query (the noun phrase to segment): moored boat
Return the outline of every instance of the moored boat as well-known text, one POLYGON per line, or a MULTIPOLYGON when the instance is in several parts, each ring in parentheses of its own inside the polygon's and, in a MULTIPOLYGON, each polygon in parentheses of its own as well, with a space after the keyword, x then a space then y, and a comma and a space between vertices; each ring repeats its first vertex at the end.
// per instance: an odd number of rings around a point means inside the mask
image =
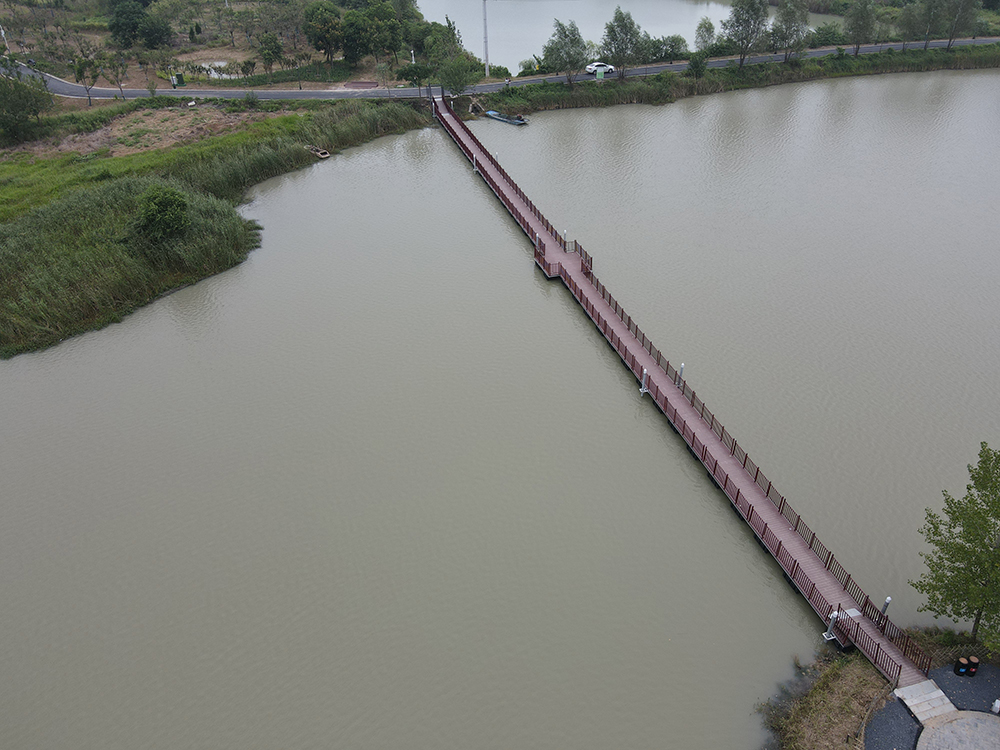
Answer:
POLYGON ((497 111, 491 110, 486 112, 486 116, 493 119, 515 125, 524 125, 528 122, 520 115, 511 116, 505 115, 497 111))

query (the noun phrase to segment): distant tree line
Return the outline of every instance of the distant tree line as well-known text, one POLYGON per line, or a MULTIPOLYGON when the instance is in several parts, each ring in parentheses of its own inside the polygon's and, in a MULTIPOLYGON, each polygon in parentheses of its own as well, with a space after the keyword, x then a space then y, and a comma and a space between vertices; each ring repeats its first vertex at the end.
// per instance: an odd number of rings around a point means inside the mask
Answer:
POLYGON ((872 0, 836 0, 845 16, 843 24, 834 21, 810 29, 809 16, 812 0, 733 0, 729 17, 722 21, 718 32, 710 18, 702 18, 696 28, 694 40, 695 51, 691 52, 683 36, 655 38, 643 31, 630 13, 617 6, 599 44, 584 40, 575 22, 555 21, 553 34, 540 54, 521 61, 519 75, 565 74, 569 80, 590 62, 599 59, 614 66, 621 77, 629 67, 688 59, 697 75, 708 57, 735 57, 742 68, 749 56, 761 52, 784 53, 786 62, 809 47, 832 46, 851 46, 856 55, 864 44, 892 41, 920 42, 926 47, 931 39, 947 38, 949 50, 956 38, 984 32, 981 9, 1000 6, 1000 0, 872 0), (769 3, 778 6, 773 20, 769 18, 769 3))

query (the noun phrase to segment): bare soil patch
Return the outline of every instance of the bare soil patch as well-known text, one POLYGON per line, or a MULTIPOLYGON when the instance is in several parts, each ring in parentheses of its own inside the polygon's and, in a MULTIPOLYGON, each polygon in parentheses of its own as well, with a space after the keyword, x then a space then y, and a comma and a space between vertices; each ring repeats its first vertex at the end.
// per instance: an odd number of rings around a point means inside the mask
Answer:
POLYGON ((78 153, 83 155, 103 150, 112 156, 121 156, 154 149, 162 149, 237 130, 249 123, 288 112, 278 113, 248 112, 228 113, 211 106, 199 106, 192 108, 176 108, 138 111, 115 119, 112 123, 94 132, 67 136, 58 143, 34 142, 16 149, 39 155, 57 153, 78 153))

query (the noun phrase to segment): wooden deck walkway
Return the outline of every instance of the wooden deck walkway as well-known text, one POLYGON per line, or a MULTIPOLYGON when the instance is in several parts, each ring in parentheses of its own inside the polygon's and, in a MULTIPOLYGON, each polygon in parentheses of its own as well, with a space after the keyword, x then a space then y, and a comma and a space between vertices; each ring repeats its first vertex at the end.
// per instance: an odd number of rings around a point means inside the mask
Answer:
POLYGON ((887 619, 772 485, 757 466, 594 275, 592 259, 579 244, 561 236, 439 95, 432 100, 435 116, 535 245, 535 261, 548 278, 560 278, 623 360, 697 458, 778 563, 787 579, 795 586, 826 625, 835 609, 838 614, 833 633, 840 645, 855 644, 890 681, 904 687, 925 681, 931 661, 902 630, 887 619))

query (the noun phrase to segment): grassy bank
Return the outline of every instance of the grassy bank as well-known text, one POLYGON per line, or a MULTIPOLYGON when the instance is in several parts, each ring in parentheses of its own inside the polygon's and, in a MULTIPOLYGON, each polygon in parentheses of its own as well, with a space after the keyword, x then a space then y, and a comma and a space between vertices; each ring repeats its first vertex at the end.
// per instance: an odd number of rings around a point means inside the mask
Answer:
POLYGON ((862 746, 856 736, 860 726, 870 711, 883 705, 889 685, 861 653, 855 651, 848 654, 833 653, 821 656, 812 664, 798 668, 798 676, 783 688, 780 695, 759 706, 766 725, 774 734, 783 750, 830 750, 862 746))
MULTIPOLYGON (((64 196, 74 190, 121 177, 151 174, 178 179, 207 194, 230 201, 238 201, 248 187, 267 178, 296 169, 315 160, 301 145, 309 143, 334 151, 363 143, 383 135, 426 125, 431 119, 422 106, 396 102, 346 100, 319 106, 253 123, 241 131, 166 150, 144 152, 112 158, 100 153, 83 156, 72 154, 41 158, 27 154, 9 154, 0 161, 0 186, 4 187, 0 207, 0 222, 9 221, 34 208, 64 196)), ((107 119, 107 114, 88 113, 79 118, 97 126, 107 119)))
MULTIPOLYGON (((48 346, 66 337, 111 323, 170 289, 224 270, 242 261, 256 244, 256 228, 239 217, 233 208, 250 185, 316 161, 302 146, 308 142, 334 151, 426 124, 431 120, 420 104, 353 100, 313 106, 253 123, 244 130, 179 147, 110 158, 102 153, 40 157, 25 153, 7 154, 0 162, 0 269, 0 358, 48 346), (191 224, 181 237, 167 241, 169 262, 142 254, 143 238, 132 232, 142 208, 136 197, 153 186, 150 180, 172 185, 187 199, 191 224)), ((88 114, 85 125, 99 125, 108 114, 88 114)))
POLYGON ((70 335, 106 325, 168 290, 222 271, 242 261, 258 242, 258 227, 240 217, 229 203, 188 188, 182 183, 154 177, 128 177, 107 182, 36 210, 0 228, 0 328, 0 356, 8 357, 19 352, 48 346, 70 335), (183 222, 174 237, 149 236, 141 222, 143 197, 170 188, 184 199, 183 222))
POLYGON ((843 51, 826 57, 794 60, 784 64, 769 63, 708 69, 701 78, 667 72, 643 78, 580 83, 570 86, 560 83, 507 88, 495 93, 475 97, 485 108, 517 113, 565 108, 603 106, 627 103, 665 104, 684 97, 835 77, 938 70, 961 70, 1000 67, 1000 44, 972 47, 959 47, 950 51, 934 50, 888 51, 855 57, 843 51))

